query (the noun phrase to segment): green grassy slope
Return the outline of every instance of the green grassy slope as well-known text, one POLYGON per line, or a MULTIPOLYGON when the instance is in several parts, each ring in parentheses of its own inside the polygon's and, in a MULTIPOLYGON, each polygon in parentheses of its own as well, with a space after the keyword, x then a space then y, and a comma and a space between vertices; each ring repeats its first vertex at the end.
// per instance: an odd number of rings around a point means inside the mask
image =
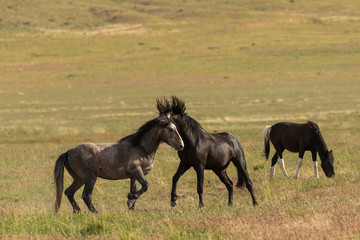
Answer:
MULTIPOLYGON (((358 217, 360 196, 359 177, 360 87, 359 2, 352 0, 334 2, 328 0, 315 2, 305 1, 167 1, 122 1, 98 0, 61 1, 38 0, 34 1, 0 1, 0 236, 4 238, 21 238, 25 237, 50 238, 170 238, 255 238, 327 238, 332 239, 359 238, 360 221, 358 217), (239 139, 246 153, 249 172, 259 201, 257 209, 252 207, 250 197, 246 190, 235 190, 233 207, 226 206, 227 193, 225 188, 213 173, 206 171, 204 195, 205 208, 197 209, 196 177, 193 170, 189 170, 180 180, 178 185, 179 203, 175 209, 170 207, 171 180, 179 161, 175 152, 166 145, 161 145, 154 168, 147 177, 151 188, 138 200, 136 212, 130 212, 125 208, 129 181, 109 181, 98 179, 92 199, 100 214, 95 216, 89 213, 81 199, 81 190, 75 195, 84 213, 73 217, 70 205, 64 196, 60 215, 54 215, 52 209, 55 198, 52 173, 55 160, 63 152, 81 142, 113 142, 133 132, 147 120, 156 117, 155 98, 174 94, 186 100, 187 112, 209 132, 229 131, 239 139), (307 153, 298 180, 284 178, 278 168, 274 179, 269 179, 270 162, 266 162, 261 155, 263 148, 261 133, 265 126, 281 121, 304 122, 311 119, 319 124, 326 142, 335 155, 336 177, 328 180, 321 171, 319 181, 313 178, 311 154, 307 153)), ((293 174, 296 168, 297 154, 285 153, 285 163, 289 173, 293 174)), ((227 173, 236 183, 236 171, 231 164, 227 173)), ((66 173, 65 186, 70 184, 70 176, 66 173)))

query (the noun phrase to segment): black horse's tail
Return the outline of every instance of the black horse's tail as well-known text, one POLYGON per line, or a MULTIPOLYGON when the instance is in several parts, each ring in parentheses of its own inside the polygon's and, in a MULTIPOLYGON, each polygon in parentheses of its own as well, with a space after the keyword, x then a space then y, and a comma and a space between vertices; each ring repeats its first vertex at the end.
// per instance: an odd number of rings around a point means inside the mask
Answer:
POLYGON ((264 145, 264 151, 263 155, 265 156, 266 160, 268 160, 270 151, 270 142, 269 144, 270 139, 270 135, 271 127, 273 126, 266 126, 263 131, 264 145))
POLYGON ((237 170, 238 180, 236 186, 237 188, 241 188, 245 186, 245 179, 244 172, 242 171, 246 171, 246 164, 245 155, 243 150, 239 142, 233 135, 229 134, 230 135, 234 145, 235 155, 232 161, 235 166, 237 170))
POLYGON ((63 192, 63 187, 64 169, 65 161, 67 160, 68 156, 68 152, 66 152, 61 155, 60 155, 55 164, 54 171, 54 178, 56 186, 56 194, 55 209, 55 213, 59 210, 61 203, 62 196, 63 192))

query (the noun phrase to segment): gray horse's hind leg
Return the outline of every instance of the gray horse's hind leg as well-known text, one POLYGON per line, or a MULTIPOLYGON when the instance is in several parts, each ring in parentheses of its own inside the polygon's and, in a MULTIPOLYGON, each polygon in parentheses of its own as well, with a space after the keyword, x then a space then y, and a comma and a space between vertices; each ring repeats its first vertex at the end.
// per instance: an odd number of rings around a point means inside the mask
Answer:
POLYGON ((74 198, 74 195, 77 190, 84 184, 78 181, 74 180, 70 187, 69 187, 65 190, 65 194, 70 202, 73 208, 73 212, 76 213, 80 212, 80 208, 76 202, 74 198))
POLYGON ((89 210, 94 213, 97 213, 97 211, 94 207, 91 200, 91 196, 93 191, 96 180, 96 178, 94 179, 92 179, 85 183, 84 192, 83 190, 82 198, 86 204, 89 210))

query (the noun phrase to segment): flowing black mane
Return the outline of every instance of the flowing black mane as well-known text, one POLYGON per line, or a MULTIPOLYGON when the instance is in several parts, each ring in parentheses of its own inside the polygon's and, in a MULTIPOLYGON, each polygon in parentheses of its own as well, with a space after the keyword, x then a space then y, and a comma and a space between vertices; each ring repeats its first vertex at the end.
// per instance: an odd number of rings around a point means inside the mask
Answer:
POLYGON ((186 108, 184 101, 180 99, 175 96, 172 96, 172 100, 171 109, 173 115, 180 115, 180 119, 179 120, 175 119, 180 128, 184 131, 186 130, 184 129, 190 129, 191 133, 197 137, 202 137, 204 136, 206 132, 201 125, 201 124, 191 117, 185 112, 186 108))
POLYGON ((122 139, 118 142, 125 140, 130 137, 132 137, 132 141, 134 145, 138 145, 145 134, 153 128, 157 126, 162 127, 164 127, 168 125, 171 121, 170 119, 164 116, 160 116, 147 122, 138 129, 137 132, 122 139))

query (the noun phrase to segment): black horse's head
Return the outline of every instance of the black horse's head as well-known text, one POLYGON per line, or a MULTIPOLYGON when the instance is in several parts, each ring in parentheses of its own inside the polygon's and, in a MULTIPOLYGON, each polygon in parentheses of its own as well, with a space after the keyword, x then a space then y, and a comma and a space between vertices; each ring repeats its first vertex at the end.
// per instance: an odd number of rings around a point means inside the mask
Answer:
POLYGON ((333 177, 335 176, 334 169, 334 158, 332 152, 332 150, 325 152, 325 157, 326 158, 322 159, 321 166, 325 174, 328 178, 333 177))

